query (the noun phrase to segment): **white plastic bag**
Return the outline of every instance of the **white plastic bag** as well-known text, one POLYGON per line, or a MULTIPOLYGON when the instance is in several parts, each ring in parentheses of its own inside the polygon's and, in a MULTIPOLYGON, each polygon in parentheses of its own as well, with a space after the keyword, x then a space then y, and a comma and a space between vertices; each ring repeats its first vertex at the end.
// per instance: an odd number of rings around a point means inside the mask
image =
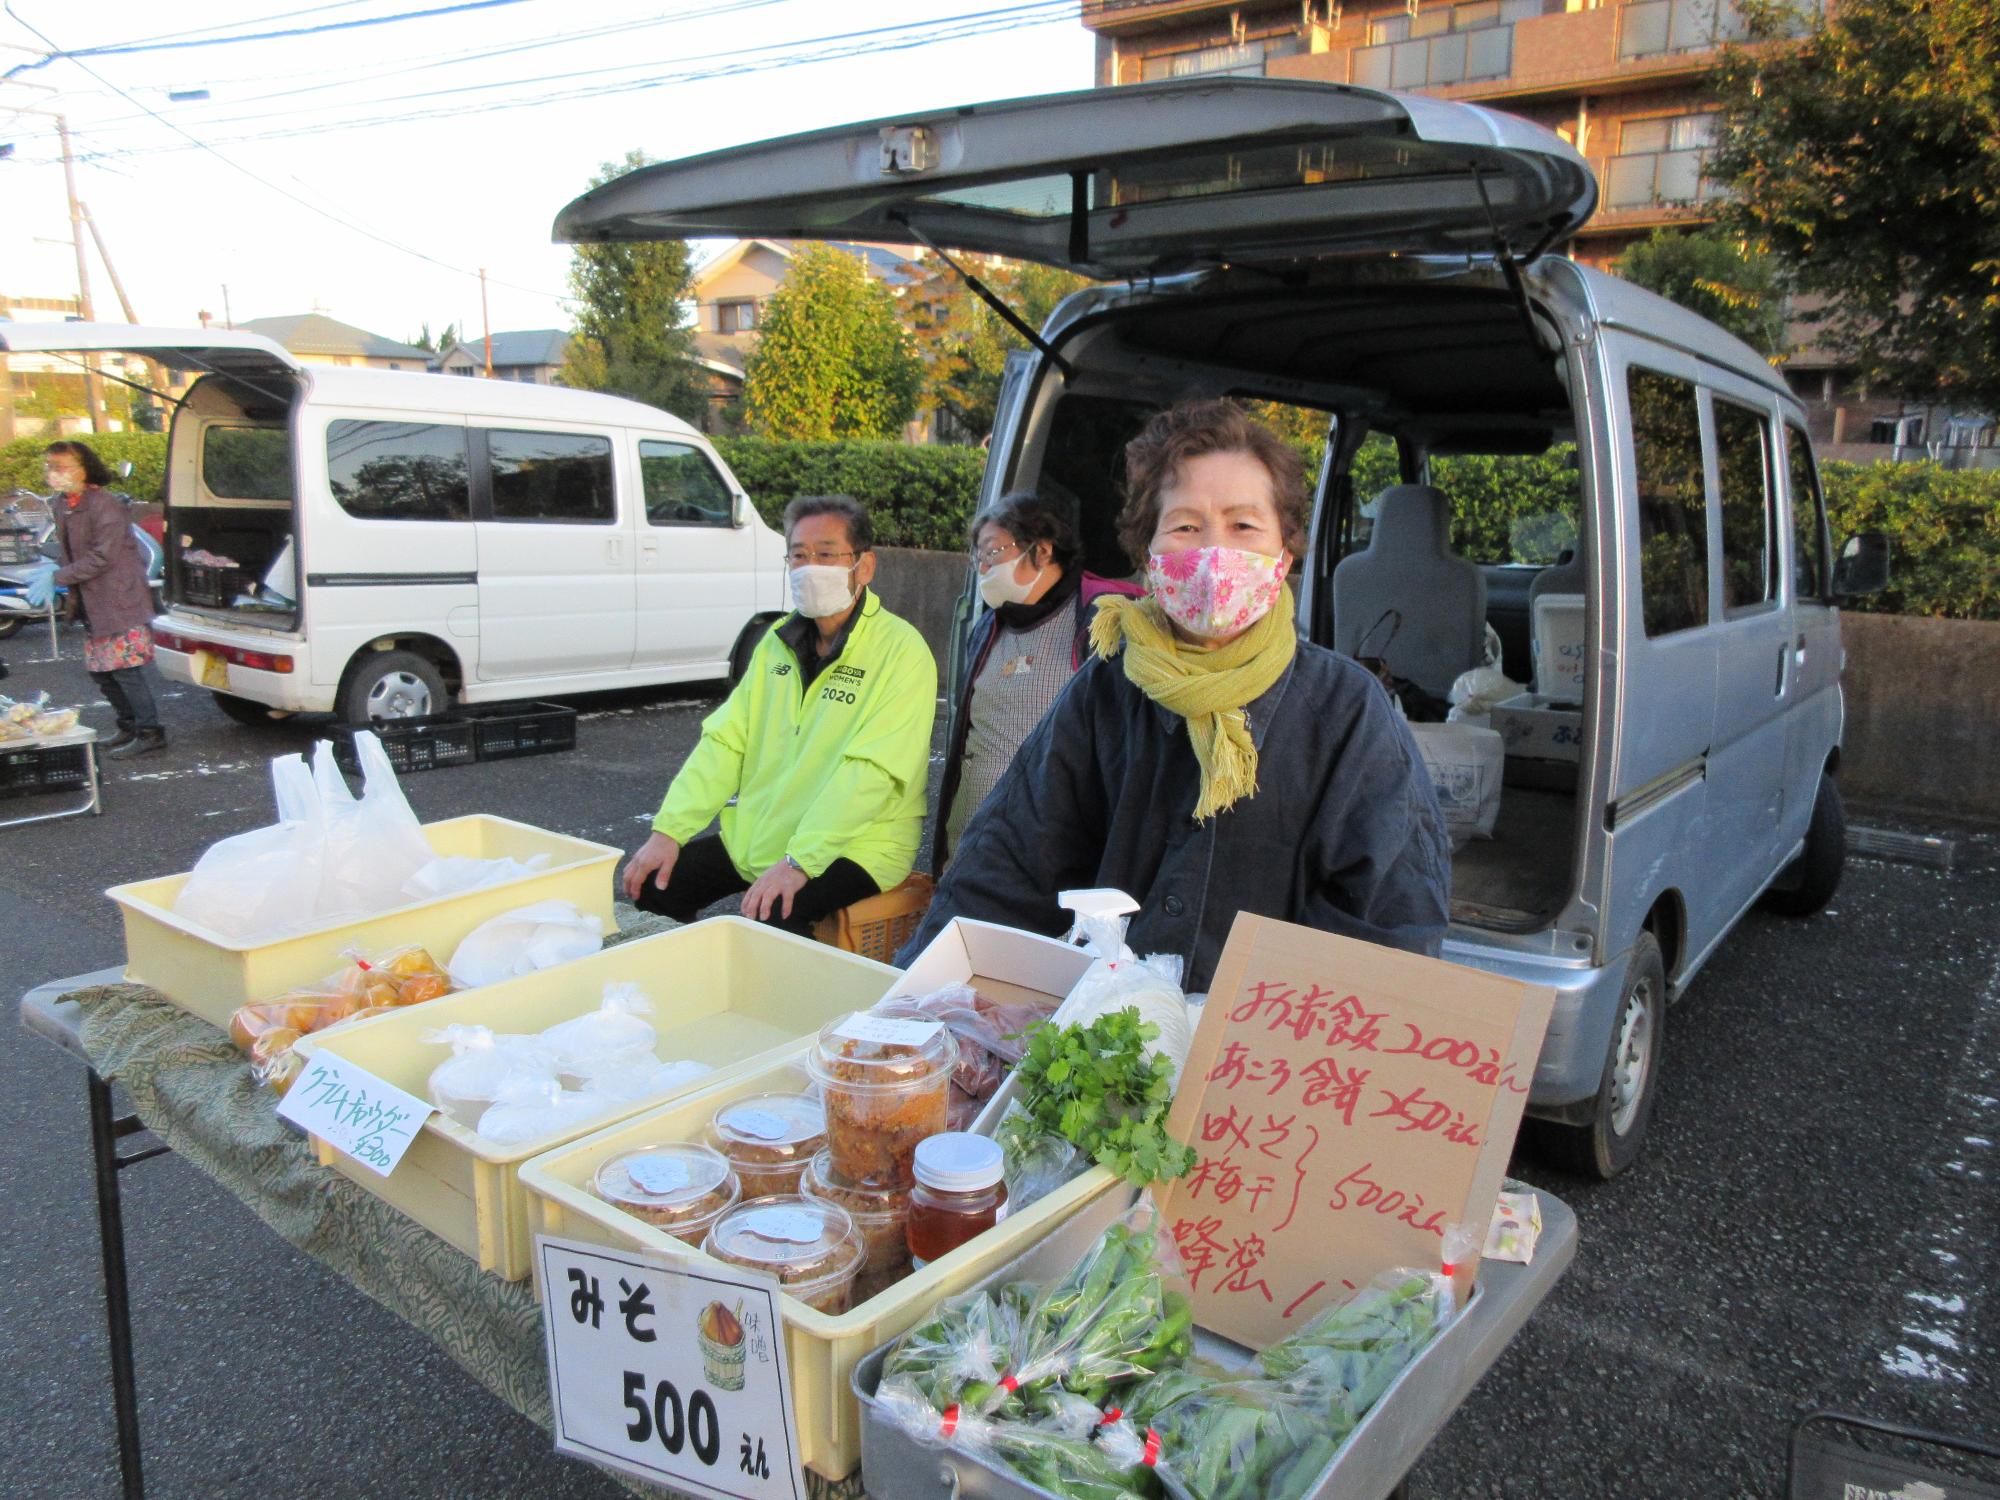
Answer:
POLYGON ((1408 725, 1428 770, 1454 848, 1473 838, 1491 839, 1500 807, 1506 743, 1499 732, 1460 721, 1441 724, 1413 723, 1408 725))
POLYGON ((355 751, 365 781, 363 797, 355 799, 336 764, 331 743, 322 740, 315 746, 313 772, 327 832, 319 906, 321 918, 371 915, 406 903, 405 883, 435 857, 396 780, 385 750, 374 732, 356 734, 355 751))
POLYGON ((588 1075, 583 1092, 601 1097, 608 1102, 628 1103, 665 1093, 713 1072, 712 1066, 689 1060, 663 1061, 649 1053, 608 1063, 588 1075))
POLYGON ((476 1129, 483 1114, 515 1080, 556 1082, 556 1066, 549 1050, 539 1037, 514 1034, 497 1034, 484 1025, 453 1025, 421 1033, 420 1042, 449 1045, 453 1054, 432 1070, 428 1082, 429 1097, 441 1112, 467 1128, 476 1129))
POLYGON ((602 919, 582 913, 572 902, 550 899, 524 906, 490 919, 465 937, 447 963, 447 971, 457 989, 468 989, 533 972, 599 951, 602 946, 602 919))
POLYGON ((274 757, 271 767, 278 818, 277 824, 220 840, 203 854, 173 903, 175 913, 235 940, 259 938, 317 921, 325 849, 325 833, 321 804, 311 773, 301 755, 274 757))
POLYGON ((559 1071, 566 1079, 582 1082, 607 1069, 644 1060, 655 1060, 656 1029, 644 1017, 652 1013, 652 1003, 634 983, 606 983, 599 1008, 545 1029, 541 1035, 555 1059, 559 1071))
POLYGON ((1489 665, 1463 672, 1451 686, 1448 696, 1453 707, 1448 722, 1468 722, 1478 716, 1487 715, 1495 705, 1524 691, 1523 687, 1505 676, 1497 667, 1489 665))
POLYGON ((615 1101, 564 1089, 555 1081, 520 1079, 507 1082, 499 1100, 481 1114, 475 1133, 498 1146, 519 1145, 578 1130, 615 1107, 615 1101))
POLYGON ((523 861, 507 857, 484 859, 467 856, 448 856, 429 859, 404 882, 401 894, 413 900, 427 900, 468 893, 537 873, 547 866, 550 855, 540 852, 523 861))
POLYGON ((1179 955, 1158 954, 1139 959, 1123 941, 1130 913, 1138 911, 1138 903, 1124 893, 1106 889, 1059 892, 1058 904, 1077 913, 1069 940, 1081 939, 1098 956, 1051 1018, 1051 1023, 1063 1027, 1087 1025, 1101 1017, 1126 1008, 1136 1008, 1142 1021, 1154 1024, 1160 1033, 1145 1048, 1147 1052, 1168 1057, 1176 1086, 1192 1045, 1193 1025, 1181 986, 1182 961, 1179 955))

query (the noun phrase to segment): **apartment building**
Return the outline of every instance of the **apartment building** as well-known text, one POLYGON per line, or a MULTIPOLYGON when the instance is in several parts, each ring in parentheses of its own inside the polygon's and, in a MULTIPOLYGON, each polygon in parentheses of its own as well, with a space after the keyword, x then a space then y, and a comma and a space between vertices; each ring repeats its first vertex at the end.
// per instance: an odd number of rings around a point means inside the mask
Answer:
MULTIPOLYGON (((1589 159, 1602 189, 1599 209, 1565 253, 1601 268, 1657 228, 1710 222, 1721 189, 1705 175, 1719 116, 1708 82, 1721 46, 1744 35, 1733 0, 1336 0, 1235 0, 1083 0, 1083 24, 1096 35, 1099 87, 1208 74, 1304 79, 1422 93, 1499 108, 1553 129, 1589 159)), ((1930 457, 1985 466, 2000 459, 1992 417, 1949 411, 1862 389, 1842 359, 1808 345, 1796 348, 1784 363, 1787 377, 1808 407, 1814 437, 1823 455, 1860 460, 1930 457)))

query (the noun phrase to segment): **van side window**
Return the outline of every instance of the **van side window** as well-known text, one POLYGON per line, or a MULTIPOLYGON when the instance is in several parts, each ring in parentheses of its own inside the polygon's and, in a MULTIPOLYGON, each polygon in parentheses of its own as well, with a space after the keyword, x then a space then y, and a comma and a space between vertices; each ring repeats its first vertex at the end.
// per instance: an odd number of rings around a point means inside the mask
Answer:
POLYGON ((1823 584, 1829 572, 1826 563, 1828 544, 1823 498, 1807 435, 1801 427, 1788 423, 1786 427, 1787 461, 1791 512, 1793 520, 1794 596, 1800 601, 1823 598, 1823 584))
POLYGON ((202 435, 201 468, 202 484, 212 496, 225 499, 288 501, 292 499, 293 471, 290 429, 211 426, 202 435))
POLYGON ((735 508, 730 490, 701 451, 689 445, 664 441, 642 440, 639 445, 641 477, 648 521, 655 526, 684 525, 732 527, 735 508))
POLYGON ((495 520, 570 523, 606 523, 616 517, 611 441, 605 436, 492 430, 487 432, 492 484, 492 513, 495 520))
POLYGON ((328 424, 327 457, 331 494, 344 511, 356 518, 376 520, 460 521, 469 517, 466 433, 463 427, 388 421, 336 420, 328 424))
POLYGON ((1705 480, 1696 389, 1691 382, 1634 366, 1627 377, 1636 474, 1643 621, 1648 638, 1704 625, 1708 615, 1708 575, 1705 480))
POLYGON ((1721 525, 1723 608, 1727 611, 1741 610, 1775 600, 1778 593, 1775 494, 1769 419, 1762 413, 1719 398, 1713 401, 1721 525))

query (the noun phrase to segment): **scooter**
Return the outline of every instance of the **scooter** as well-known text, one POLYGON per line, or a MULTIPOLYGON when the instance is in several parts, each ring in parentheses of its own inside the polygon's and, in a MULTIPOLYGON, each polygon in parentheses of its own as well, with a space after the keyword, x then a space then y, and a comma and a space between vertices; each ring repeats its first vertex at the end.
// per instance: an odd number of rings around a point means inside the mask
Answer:
MULTIPOLYGON (((59 551, 54 534, 53 514, 48 501, 31 491, 16 490, 0 513, 0 543, 5 543, 7 561, 0 563, 0 641, 10 638, 28 624, 48 617, 49 610, 30 607, 27 597, 28 585, 45 562, 59 562, 59 551), (36 507, 41 514, 37 525, 36 507)), ((164 585, 164 553, 159 543, 136 522, 131 528, 146 564, 146 576, 157 611, 162 605, 164 585)), ((60 585, 55 589, 54 608, 59 618, 67 615, 71 590, 60 585)), ((118 495, 129 506, 130 496, 118 495)))

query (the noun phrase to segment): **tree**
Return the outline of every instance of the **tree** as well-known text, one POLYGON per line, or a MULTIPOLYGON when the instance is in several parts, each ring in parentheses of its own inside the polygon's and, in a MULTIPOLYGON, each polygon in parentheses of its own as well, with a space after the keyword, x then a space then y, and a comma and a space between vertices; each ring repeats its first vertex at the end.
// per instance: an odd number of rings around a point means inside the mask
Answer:
POLYGON ((456 322, 445 322, 442 332, 433 339, 428 321, 421 323, 420 334, 406 341, 414 347, 434 353, 444 353, 462 338, 456 322))
POLYGON ((1729 222, 1769 246, 1794 290, 1823 300, 1814 340, 1855 358, 1866 381, 1909 396, 2000 411, 2000 34, 1991 0, 1843 0, 1799 42, 1781 40, 1796 27, 1796 14, 1771 0, 1743 0, 1753 46, 1727 49, 1718 76, 1727 130, 1708 170, 1733 190, 1729 222))
MULTIPOLYGON (((576 337, 558 380, 568 387, 614 393, 644 402, 698 424, 708 405, 707 384, 694 360, 693 329, 685 314, 692 295, 690 253, 684 240, 575 246, 569 276, 576 337)), ((649 164, 650 158, 635 149, 620 163, 606 163, 589 185, 597 187, 649 164)))
POLYGON ((753 430, 764 436, 789 439, 892 438, 916 414, 924 371, 911 337, 898 320, 895 301, 887 286, 869 275, 859 258, 824 245, 810 245, 795 254, 785 280, 761 312, 758 342, 745 371, 744 407, 753 430))
MULTIPOLYGON (((991 433, 1006 359, 1010 352, 1028 347, 1028 342, 967 287, 957 274, 938 261, 933 291, 916 315, 916 338, 926 364, 925 401, 960 433, 975 441, 991 433)), ((1000 262, 974 274, 1038 332, 1064 297, 1089 284, 1085 278, 1061 269, 1034 263, 1000 262)))
POLYGON ((1770 255, 1749 246, 1728 230, 1707 227, 1688 230, 1664 228, 1626 250, 1611 267, 1620 276, 1655 292, 1714 322, 1768 357, 1783 352, 1785 324, 1784 295, 1777 264, 1770 255))

